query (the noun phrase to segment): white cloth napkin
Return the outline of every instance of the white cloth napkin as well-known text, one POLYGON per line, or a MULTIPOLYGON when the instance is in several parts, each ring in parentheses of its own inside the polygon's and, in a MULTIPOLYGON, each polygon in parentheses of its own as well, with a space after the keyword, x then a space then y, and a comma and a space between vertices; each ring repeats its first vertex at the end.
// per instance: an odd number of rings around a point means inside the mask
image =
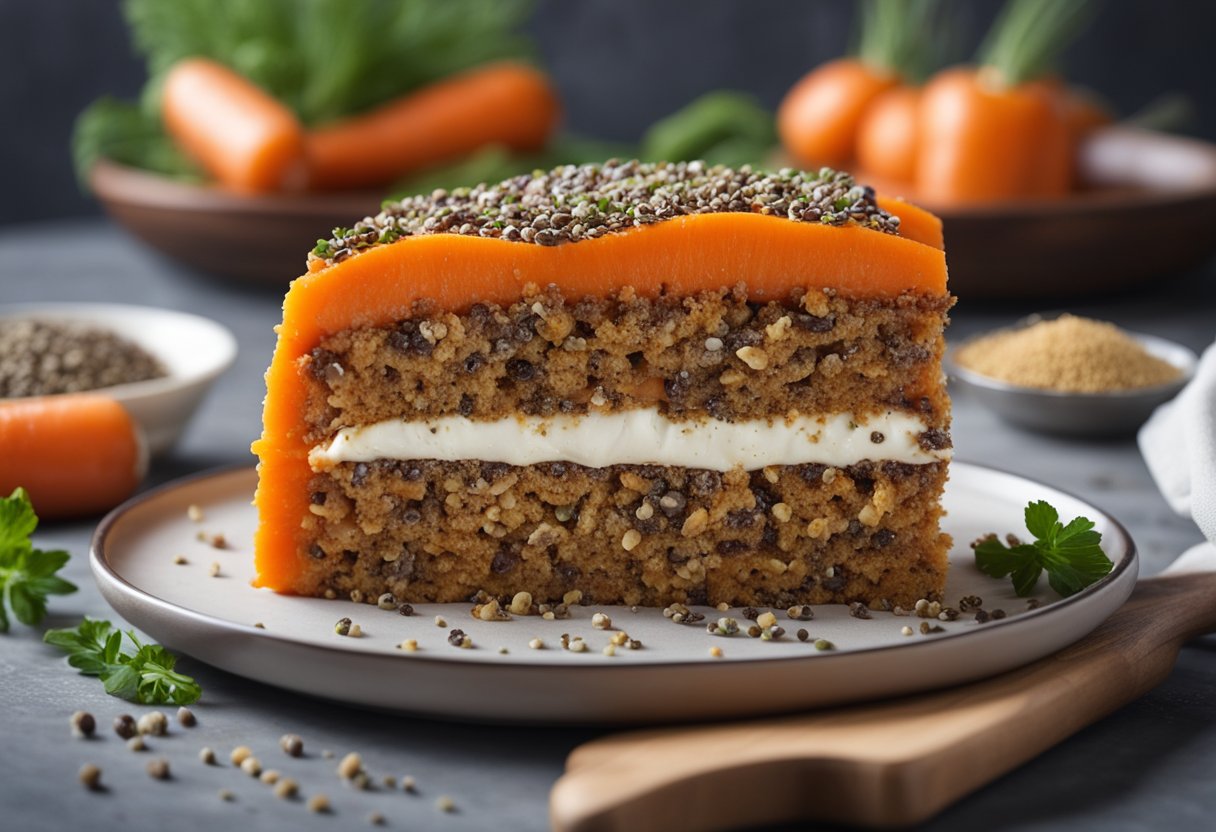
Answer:
POLYGON ((1139 446, 1151 473, 1168 503, 1179 514, 1192 517, 1208 541, 1203 547, 1216 547, 1216 343, 1203 354, 1192 380, 1174 400, 1158 408, 1138 434, 1139 446))

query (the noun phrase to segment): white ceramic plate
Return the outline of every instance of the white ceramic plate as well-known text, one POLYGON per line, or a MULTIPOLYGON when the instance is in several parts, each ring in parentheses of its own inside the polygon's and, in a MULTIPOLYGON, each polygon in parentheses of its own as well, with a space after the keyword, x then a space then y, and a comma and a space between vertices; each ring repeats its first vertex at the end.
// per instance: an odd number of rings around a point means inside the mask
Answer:
MULTIPOLYGON (((411 618, 353 602, 283 596, 250 587, 255 515, 250 503, 256 476, 251 468, 202 475, 143 494, 111 513, 100 525, 93 541, 91 565, 104 597, 124 618, 161 642, 219 668, 294 691, 368 707, 476 720, 550 722, 629 722, 685 720, 747 715, 843 703, 953 685, 1007 671, 1049 654, 1085 636, 1124 602, 1136 582, 1137 564, 1133 543, 1118 521, 1074 496, 1013 475, 956 461, 947 493, 947 528, 956 541, 945 602, 954 605, 963 595, 981 595, 986 610, 1004 609, 1009 617, 980 625, 967 615, 955 622, 932 621, 945 632, 922 636, 919 619, 875 611, 870 621, 850 617, 845 606, 816 606, 814 621, 796 623, 777 613, 788 634, 780 641, 709 636, 703 625, 675 625, 654 609, 577 606, 569 620, 546 621, 530 616, 497 623, 472 620, 471 604, 419 605, 411 618), (1031 612, 1006 581, 989 579, 974 568, 968 542, 989 531, 1019 531, 1026 502, 1046 498, 1068 519, 1080 513, 1094 520, 1115 567, 1107 578, 1066 600, 1040 583, 1039 608, 1031 612), (590 618, 598 610, 610 615, 613 625, 644 643, 642 649, 601 654, 612 633, 591 628, 590 618), (361 639, 335 635, 334 623, 348 616, 365 632, 361 639), (590 649, 578 654, 559 647, 561 633, 582 635, 590 649), (836 645, 824 652, 793 637, 799 627, 836 645), (460 649, 446 643, 451 628, 460 628, 472 637, 475 649, 460 649), (223 534, 231 547, 219 551, 197 538, 200 531, 223 534), (421 649, 411 654, 396 648, 406 638, 416 639, 421 649), (204 509, 201 523, 187 518, 192 503, 204 509), (528 642, 539 636, 547 648, 530 650, 528 642), (219 563, 220 577, 209 577, 212 563, 219 563), (724 651, 721 659, 709 656, 715 645, 724 651)), ((747 625, 739 613, 699 608, 709 618, 730 615, 747 625)))
POLYGON ((161 361, 168 373, 167 377, 107 387, 94 392, 104 393, 124 406, 143 430, 149 450, 154 454, 164 453, 175 443, 210 386, 235 360, 238 345, 231 332, 217 322, 199 316, 166 309, 120 304, 88 303, 0 304, 0 318, 26 317, 91 325, 108 329, 138 345, 161 361))

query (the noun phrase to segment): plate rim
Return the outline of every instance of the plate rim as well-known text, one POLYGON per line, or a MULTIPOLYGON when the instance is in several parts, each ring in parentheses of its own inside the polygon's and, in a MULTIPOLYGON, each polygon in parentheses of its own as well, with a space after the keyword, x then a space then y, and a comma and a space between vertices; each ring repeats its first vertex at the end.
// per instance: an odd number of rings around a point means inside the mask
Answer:
MULTIPOLYGON (((394 655, 375 651, 353 651, 338 644, 319 643, 239 623, 178 605, 136 586, 117 572, 104 555, 107 538, 124 516, 168 492, 203 481, 243 473, 256 473, 256 465, 233 463, 176 478, 132 497, 106 514, 99 523, 90 540, 89 563, 96 582, 105 581, 144 604, 151 605, 162 611, 232 633, 250 635, 311 650, 318 650, 348 657, 354 655, 370 658, 394 655)), ((885 652, 935 646, 979 633, 1000 632, 1012 625, 1021 625, 1083 602, 1114 585, 1133 567, 1138 567, 1139 555, 1133 537, 1117 518, 1091 501, 1066 490, 994 466, 955 459, 951 464, 1014 478, 1051 489, 1096 509, 1110 525, 1125 548, 1124 555, 1103 578, 1073 595, 1016 615, 986 623, 981 630, 949 632, 932 639, 802 655, 751 658, 731 664, 749 667, 771 667, 812 660, 818 662, 843 661, 885 652)), ((619 675, 705 666, 710 663, 666 660, 624 665, 592 664, 562 665, 514 660, 506 662, 492 660, 454 662, 442 655, 411 654, 410 661, 464 669, 497 671, 504 667, 559 671, 563 673, 597 674, 610 673, 619 675)))

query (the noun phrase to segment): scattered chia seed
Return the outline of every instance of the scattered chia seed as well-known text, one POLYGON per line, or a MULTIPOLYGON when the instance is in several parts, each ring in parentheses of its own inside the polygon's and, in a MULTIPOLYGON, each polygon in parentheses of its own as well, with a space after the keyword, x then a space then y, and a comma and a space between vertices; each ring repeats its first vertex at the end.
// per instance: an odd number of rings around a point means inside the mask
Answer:
POLYGON ((303 741, 301 735, 290 733, 282 736, 279 742, 281 749, 288 755, 292 757, 301 757, 303 754, 303 741))
POLYGON ((348 617, 343 617, 336 622, 334 626, 334 631, 337 635, 344 636, 349 636, 352 625, 352 620, 348 617))
POLYGON ((165 714, 159 711, 152 711, 141 716, 136 723, 136 727, 139 734, 146 735, 165 736, 168 732, 168 719, 165 714))
POLYGON ((94 717, 87 712, 81 711, 76 711, 71 715, 70 722, 73 736, 80 738, 90 738, 95 734, 96 725, 94 717))
POLYGON ((800 642, 806 642, 809 638, 809 632, 805 629, 801 628, 796 631, 796 636, 800 642))
POLYGON ((603 164, 568 165, 531 175, 525 174, 498 183, 431 193, 384 204, 379 214, 366 217, 351 228, 335 228, 330 239, 320 241, 309 257, 333 265, 360 251, 411 236, 446 233, 493 238, 549 246, 590 239, 678 217, 706 213, 757 213, 782 217, 791 221, 841 226, 854 225, 897 235, 900 221, 878 207, 873 189, 857 185, 849 174, 825 168, 808 172, 785 169, 771 174, 749 167, 706 166, 703 162, 657 163, 611 160, 603 164))
POLYGON ((864 603, 855 601, 849 604, 849 615, 858 619, 869 620, 873 618, 869 609, 864 603))
POLYGON ((352 780, 355 776, 363 771, 361 757, 358 753, 350 752, 341 760, 336 770, 340 778, 347 780, 352 780))
POLYGON ((77 323, 14 318, 0 321, 0 398, 39 396, 95 390, 116 385, 165 377, 167 373, 159 361, 139 346, 105 328, 77 323))
POLYGON ((182 706, 177 713, 178 723, 184 727, 194 727, 197 723, 197 719, 193 713, 188 707, 182 706))
POLYGON ((983 600, 980 596, 970 595, 961 598, 958 605, 958 610, 965 613, 974 611, 980 609, 983 604, 983 600))
POLYGON ((93 764, 85 764, 79 769, 78 778, 81 784, 87 789, 93 791, 97 791, 101 789, 101 780, 102 770, 97 766, 93 764))

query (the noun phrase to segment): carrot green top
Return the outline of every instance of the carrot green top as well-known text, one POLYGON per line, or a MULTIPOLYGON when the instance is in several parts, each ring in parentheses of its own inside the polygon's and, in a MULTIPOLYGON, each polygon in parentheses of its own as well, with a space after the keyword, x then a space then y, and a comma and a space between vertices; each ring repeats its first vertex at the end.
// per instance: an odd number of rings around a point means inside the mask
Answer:
POLYGON ((880 208, 872 188, 856 184, 849 174, 825 168, 810 173, 786 168, 774 173, 707 165, 701 162, 649 163, 611 160, 603 164, 570 165, 519 176, 504 181, 386 202, 381 212, 350 227, 334 229, 332 239, 320 240, 310 256, 312 270, 345 260, 359 251, 410 236, 447 233, 550 246, 600 237, 682 216, 711 213, 754 213, 781 217, 797 222, 836 226, 855 225, 890 234, 899 234, 900 218, 880 208))

